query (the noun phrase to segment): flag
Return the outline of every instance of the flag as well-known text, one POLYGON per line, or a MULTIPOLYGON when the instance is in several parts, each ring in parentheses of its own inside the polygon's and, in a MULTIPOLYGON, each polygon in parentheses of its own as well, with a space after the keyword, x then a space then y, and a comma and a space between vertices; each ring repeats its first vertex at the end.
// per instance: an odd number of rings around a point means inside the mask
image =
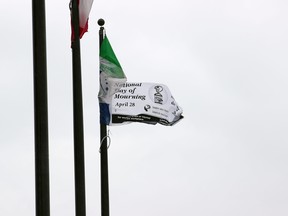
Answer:
POLYGON ((114 94, 112 98, 111 111, 111 118, 110 125, 120 125, 126 123, 136 122, 140 122, 150 124, 156 124, 158 123, 167 126, 172 126, 184 117, 182 115, 183 111, 179 105, 178 105, 167 86, 163 84, 153 83, 133 83, 127 82, 122 85, 120 90, 114 94))
POLYGON ((88 31, 88 20, 90 12, 93 2, 93 0, 78 0, 79 10, 79 31, 80 37, 81 39, 84 34, 84 33, 88 31))
MULTIPOLYGON (((88 21, 90 12, 93 2, 93 0, 77 0, 78 4, 79 18, 79 34, 80 40, 84 34, 84 33, 88 31, 88 21)), ((73 42, 74 39, 74 30, 73 25, 71 25, 72 33, 71 38, 73 42)), ((72 3, 72 0, 71 1, 72 3)))
POLYGON ((111 105, 112 97, 123 85, 126 81, 126 77, 118 60, 114 52, 106 35, 105 35, 100 48, 100 88, 98 96, 100 109, 100 123, 102 124, 109 125, 110 121, 111 113, 110 108, 111 110, 111 105))

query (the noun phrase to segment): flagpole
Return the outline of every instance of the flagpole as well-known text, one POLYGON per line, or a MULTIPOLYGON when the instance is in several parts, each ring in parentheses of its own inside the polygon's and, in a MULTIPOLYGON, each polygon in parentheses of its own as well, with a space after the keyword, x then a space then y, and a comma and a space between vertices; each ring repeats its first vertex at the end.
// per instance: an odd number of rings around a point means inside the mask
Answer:
POLYGON ((86 216, 85 191, 85 170, 84 147, 83 111, 82 100, 82 92, 81 69, 80 41, 79 34, 79 19, 78 0, 71 0, 72 5, 72 23, 74 31, 74 39, 72 42, 72 48, 73 86, 73 113, 74 135, 74 156, 75 194, 75 204, 76 216, 86 216))
MULTIPOLYGON (((104 124, 100 124, 100 155, 101 179, 101 216, 109 216, 109 187, 108 168, 108 154, 107 147, 108 149, 107 140, 107 126, 104 124)), ((104 38, 104 27, 105 22, 102 18, 98 20, 98 25, 100 26, 99 35, 99 50, 100 48, 104 38)))
POLYGON ((49 153, 48 130, 48 119, 47 84, 47 74, 46 51, 46 37, 45 4, 45 0, 32 0, 32 12, 33 34, 33 66, 34 74, 33 72, 34 82, 34 117, 35 149, 35 198, 36 216, 50 216, 50 206, 49 183, 49 153))

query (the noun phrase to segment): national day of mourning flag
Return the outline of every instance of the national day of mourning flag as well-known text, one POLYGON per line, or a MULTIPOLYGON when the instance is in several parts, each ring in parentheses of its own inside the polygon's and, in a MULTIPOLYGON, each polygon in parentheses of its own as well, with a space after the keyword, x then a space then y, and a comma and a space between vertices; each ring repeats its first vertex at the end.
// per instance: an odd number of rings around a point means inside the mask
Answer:
POLYGON ((171 126, 173 125, 183 118, 182 114, 183 112, 181 108, 177 103, 171 93, 169 89, 166 85, 157 83, 147 83, 143 82, 135 83, 126 82, 119 91, 114 94, 112 98, 111 109, 111 118, 110 125, 119 125, 127 123, 135 122, 139 122, 149 124, 156 124, 158 123, 167 126, 171 126))

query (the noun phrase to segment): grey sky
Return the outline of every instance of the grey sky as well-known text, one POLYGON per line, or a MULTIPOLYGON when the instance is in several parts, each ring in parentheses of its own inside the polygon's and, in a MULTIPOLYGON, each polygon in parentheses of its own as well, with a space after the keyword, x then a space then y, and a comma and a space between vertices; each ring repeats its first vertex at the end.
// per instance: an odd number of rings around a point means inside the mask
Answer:
MULTIPOLYGON (((164 216, 183 215, 212 216, 286 216, 288 212, 288 169, 288 140, 287 133, 288 125, 287 102, 288 62, 288 2, 279 0, 261 1, 256 0, 244 1, 192 1, 184 0, 176 1, 150 0, 143 2, 110 0, 99 2, 95 0, 90 15, 89 30, 81 41, 83 99, 85 130, 86 187, 86 200, 87 216, 100 215, 99 137, 98 80, 98 18, 104 18, 107 35, 129 81, 157 82, 166 84, 183 110, 184 119, 172 127, 154 126, 137 123, 110 128, 112 141, 109 151, 110 207, 111 215, 164 216)), ((1 109, 0 122, 0 215, 35 215, 33 96, 32 31, 31 2, 5 1, 0 10, 2 33, 0 93, 1 109)), ((47 56, 48 72, 51 216, 74 215, 73 117, 72 112, 72 68, 70 42, 70 19, 68 1, 46 0, 47 56)))

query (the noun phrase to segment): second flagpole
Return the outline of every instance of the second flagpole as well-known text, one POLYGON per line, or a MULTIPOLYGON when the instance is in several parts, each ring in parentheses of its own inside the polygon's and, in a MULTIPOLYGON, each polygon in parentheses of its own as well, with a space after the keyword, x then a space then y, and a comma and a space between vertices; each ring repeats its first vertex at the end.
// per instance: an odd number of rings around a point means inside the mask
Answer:
MULTIPOLYGON (((104 124, 100 124, 100 160, 101 178, 101 216, 109 216, 109 188, 108 169, 108 156, 107 147, 108 149, 107 140, 107 126, 104 124)), ((98 20, 98 25, 100 26, 99 35, 99 51, 104 38, 104 27, 105 22, 102 18, 98 20)))
POLYGON ((85 169, 84 146, 84 134, 83 115, 82 90, 81 67, 80 42, 79 31, 79 21, 78 0, 71 0, 72 12, 72 24, 74 28, 74 39, 72 43, 72 50, 73 86, 73 117, 74 139, 74 156, 75 194, 75 206, 76 216, 86 216, 86 209, 85 186, 85 169))

